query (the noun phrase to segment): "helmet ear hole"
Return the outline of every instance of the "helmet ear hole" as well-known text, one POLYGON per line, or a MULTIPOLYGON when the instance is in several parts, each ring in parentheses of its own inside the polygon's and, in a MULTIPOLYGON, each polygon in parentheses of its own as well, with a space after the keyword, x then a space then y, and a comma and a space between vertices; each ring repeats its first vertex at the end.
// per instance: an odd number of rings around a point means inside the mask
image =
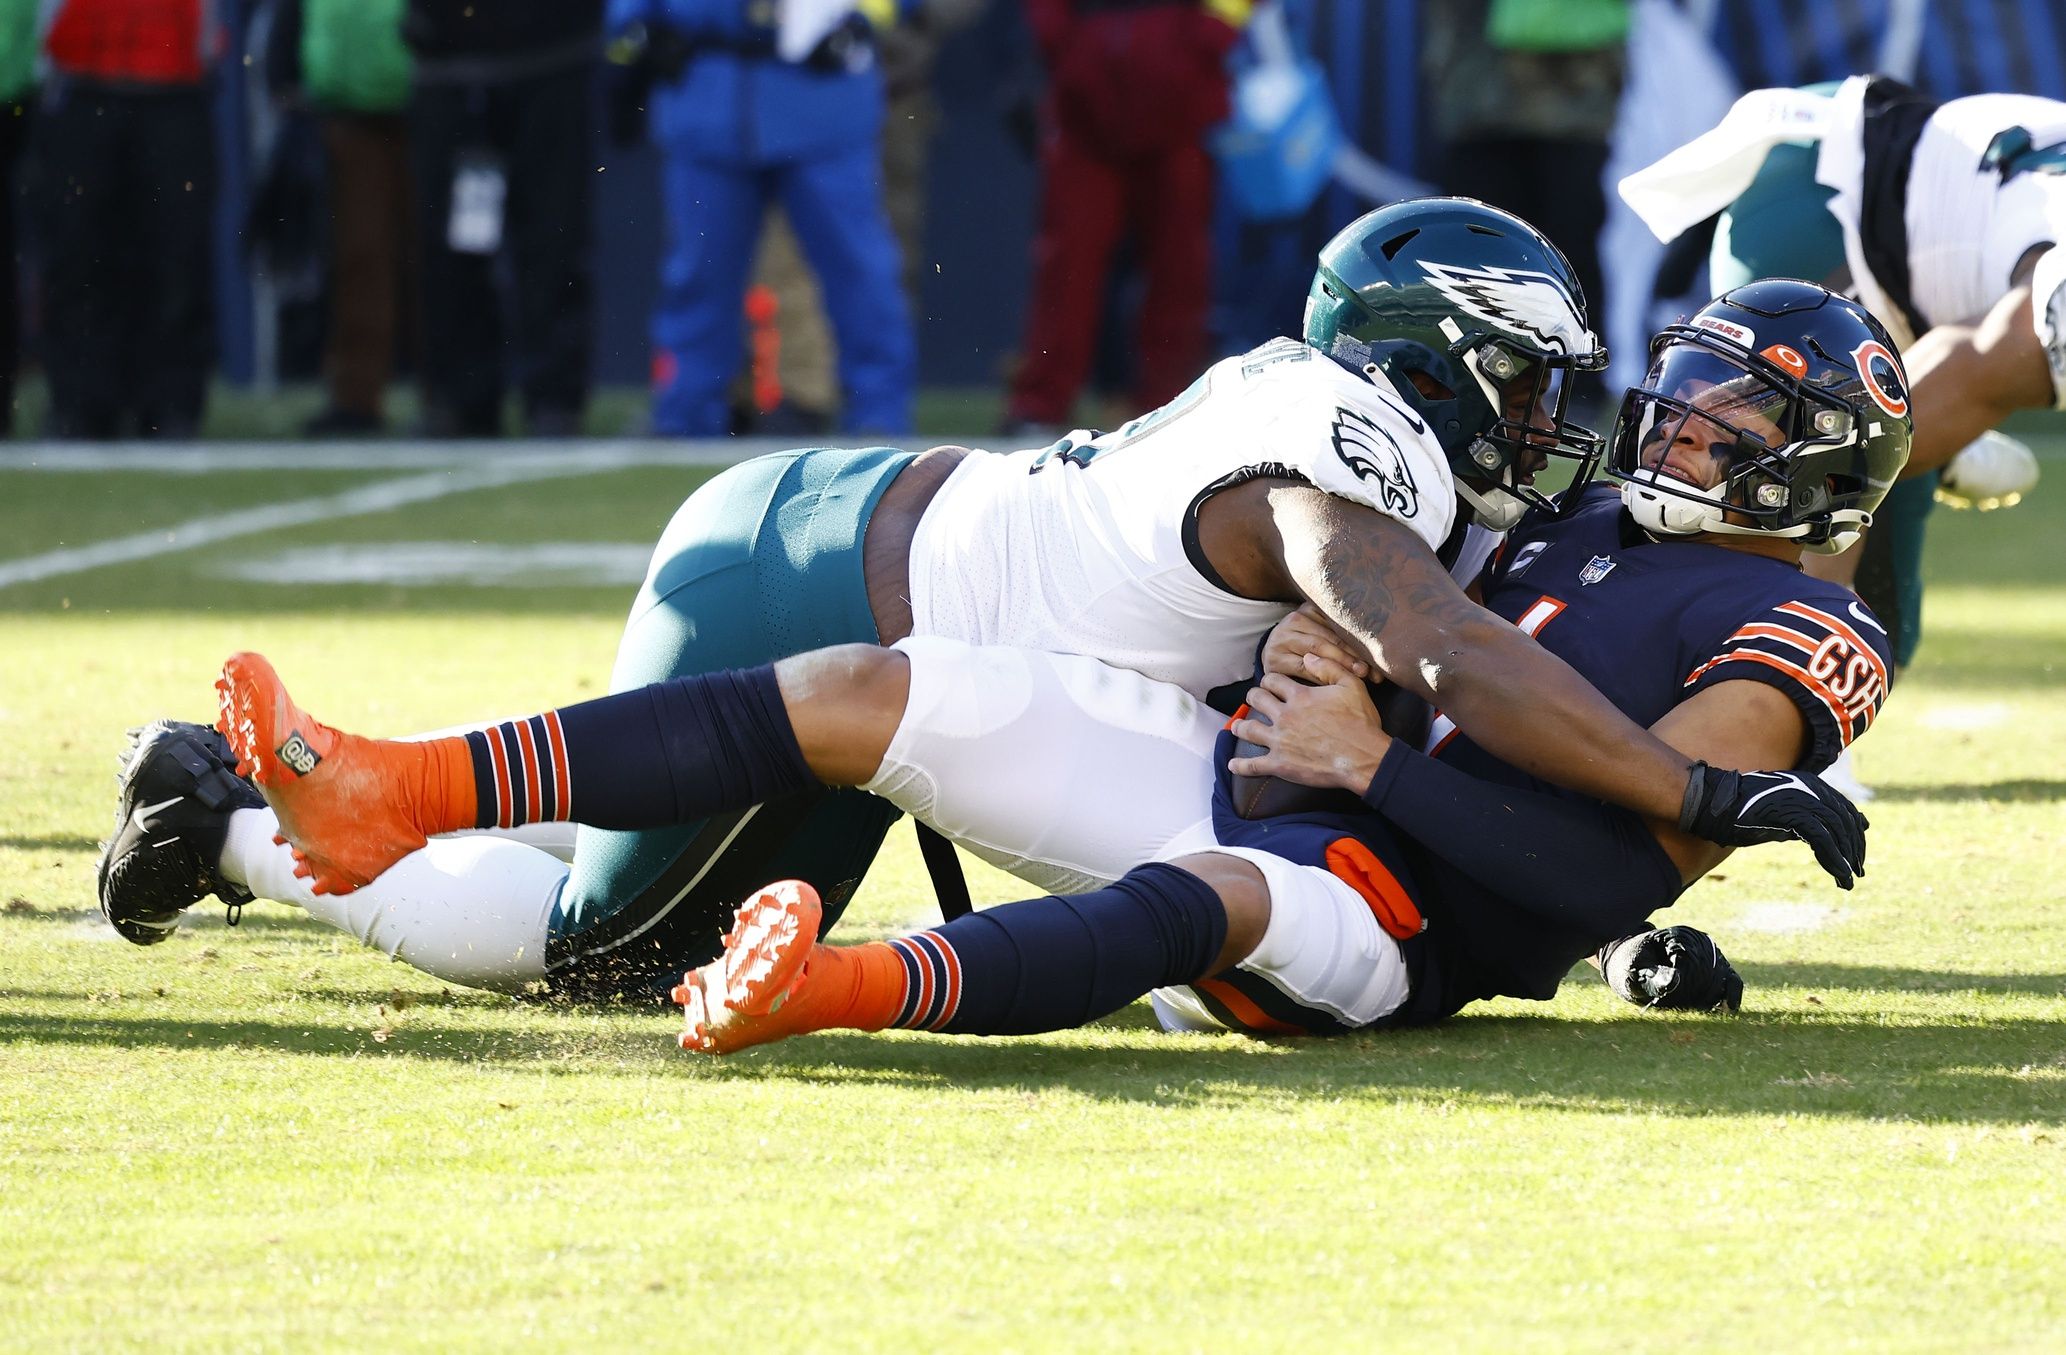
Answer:
POLYGON ((1826 495, 1833 500, 1839 498, 1854 499, 1862 495, 1866 487, 1866 482, 1854 476, 1833 474, 1826 477, 1826 495))
POLYGON ((1431 401, 1448 401, 1456 398, 1456 392, 1431 374, 1423 370, 1416 368, 1407 372, 1408 379, 1422 397, 1431 401))

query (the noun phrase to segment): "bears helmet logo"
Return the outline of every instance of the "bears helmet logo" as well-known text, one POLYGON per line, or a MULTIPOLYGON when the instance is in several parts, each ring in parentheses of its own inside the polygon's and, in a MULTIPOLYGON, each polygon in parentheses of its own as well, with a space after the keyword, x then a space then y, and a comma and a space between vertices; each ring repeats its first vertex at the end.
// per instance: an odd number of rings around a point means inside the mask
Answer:
POLYGON ((1886 413, 1897 418, 1908 415, 1909 403, 1905 380, 1899 361, 1887 347, 1876 340, 1868 339, 1852 352, 1853 361, 1864 380, 1866 394, 1886 413))

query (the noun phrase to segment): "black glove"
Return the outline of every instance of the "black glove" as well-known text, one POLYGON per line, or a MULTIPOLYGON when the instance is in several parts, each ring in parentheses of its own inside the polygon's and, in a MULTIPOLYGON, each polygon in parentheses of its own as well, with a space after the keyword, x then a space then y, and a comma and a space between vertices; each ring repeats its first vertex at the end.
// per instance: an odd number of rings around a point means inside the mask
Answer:
POLYGON ((1854 875, 1864 874, 1866 819, 1851 802, 1813 774, 1802 772, 1736 772, 1713 768, 1702 762, 1694 762, 1678 824, 1680 829, 1720 845, 1735 847, 1789 839, 1807 842, 1820 865, 1842 889, 1851 889, 1854 875))
POLYGON ((1634 1005, 1672 1010, 1737 1011, 1745 988, 1742 979, 1708 934, 1684 925, 1626 936, 1601 948, 1597 956, 1604 980, 1614 992, 1634 1005))

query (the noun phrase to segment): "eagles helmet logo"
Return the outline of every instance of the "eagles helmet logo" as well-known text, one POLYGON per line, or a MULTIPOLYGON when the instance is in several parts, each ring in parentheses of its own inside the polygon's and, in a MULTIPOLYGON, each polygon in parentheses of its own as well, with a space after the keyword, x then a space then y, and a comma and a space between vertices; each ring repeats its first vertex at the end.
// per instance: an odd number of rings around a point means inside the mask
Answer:
POLYGON ((1338 406, 1333 427, 1333 447, 1340 459, 1360 479, 1375 482, 1382 509, 1396 516, 1409 519, 1417 514, 1419 503, 1417 487, 1408 468, 1404 454, 1390 434, 1365 414, 1338 406))
POLYGON ((1571 296, 1562 284, 1550 274, 1536 271, 1427 262, 1423 266, 1431 285, 1461 311, 1507 332, 1534 336, 1541 348, 1568 354, 1593 347, 1571 296))

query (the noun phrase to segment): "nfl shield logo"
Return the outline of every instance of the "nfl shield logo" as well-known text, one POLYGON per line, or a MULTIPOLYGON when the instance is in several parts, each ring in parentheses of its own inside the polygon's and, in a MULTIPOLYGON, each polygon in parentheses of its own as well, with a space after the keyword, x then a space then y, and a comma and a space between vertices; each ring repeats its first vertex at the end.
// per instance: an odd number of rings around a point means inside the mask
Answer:
POLYGON ((1616 566, 1616 562, 1606 555, 1595 555, 1579 572, 1579 578, 1582 585, 1590 585, 1602 581, 1616 566))

